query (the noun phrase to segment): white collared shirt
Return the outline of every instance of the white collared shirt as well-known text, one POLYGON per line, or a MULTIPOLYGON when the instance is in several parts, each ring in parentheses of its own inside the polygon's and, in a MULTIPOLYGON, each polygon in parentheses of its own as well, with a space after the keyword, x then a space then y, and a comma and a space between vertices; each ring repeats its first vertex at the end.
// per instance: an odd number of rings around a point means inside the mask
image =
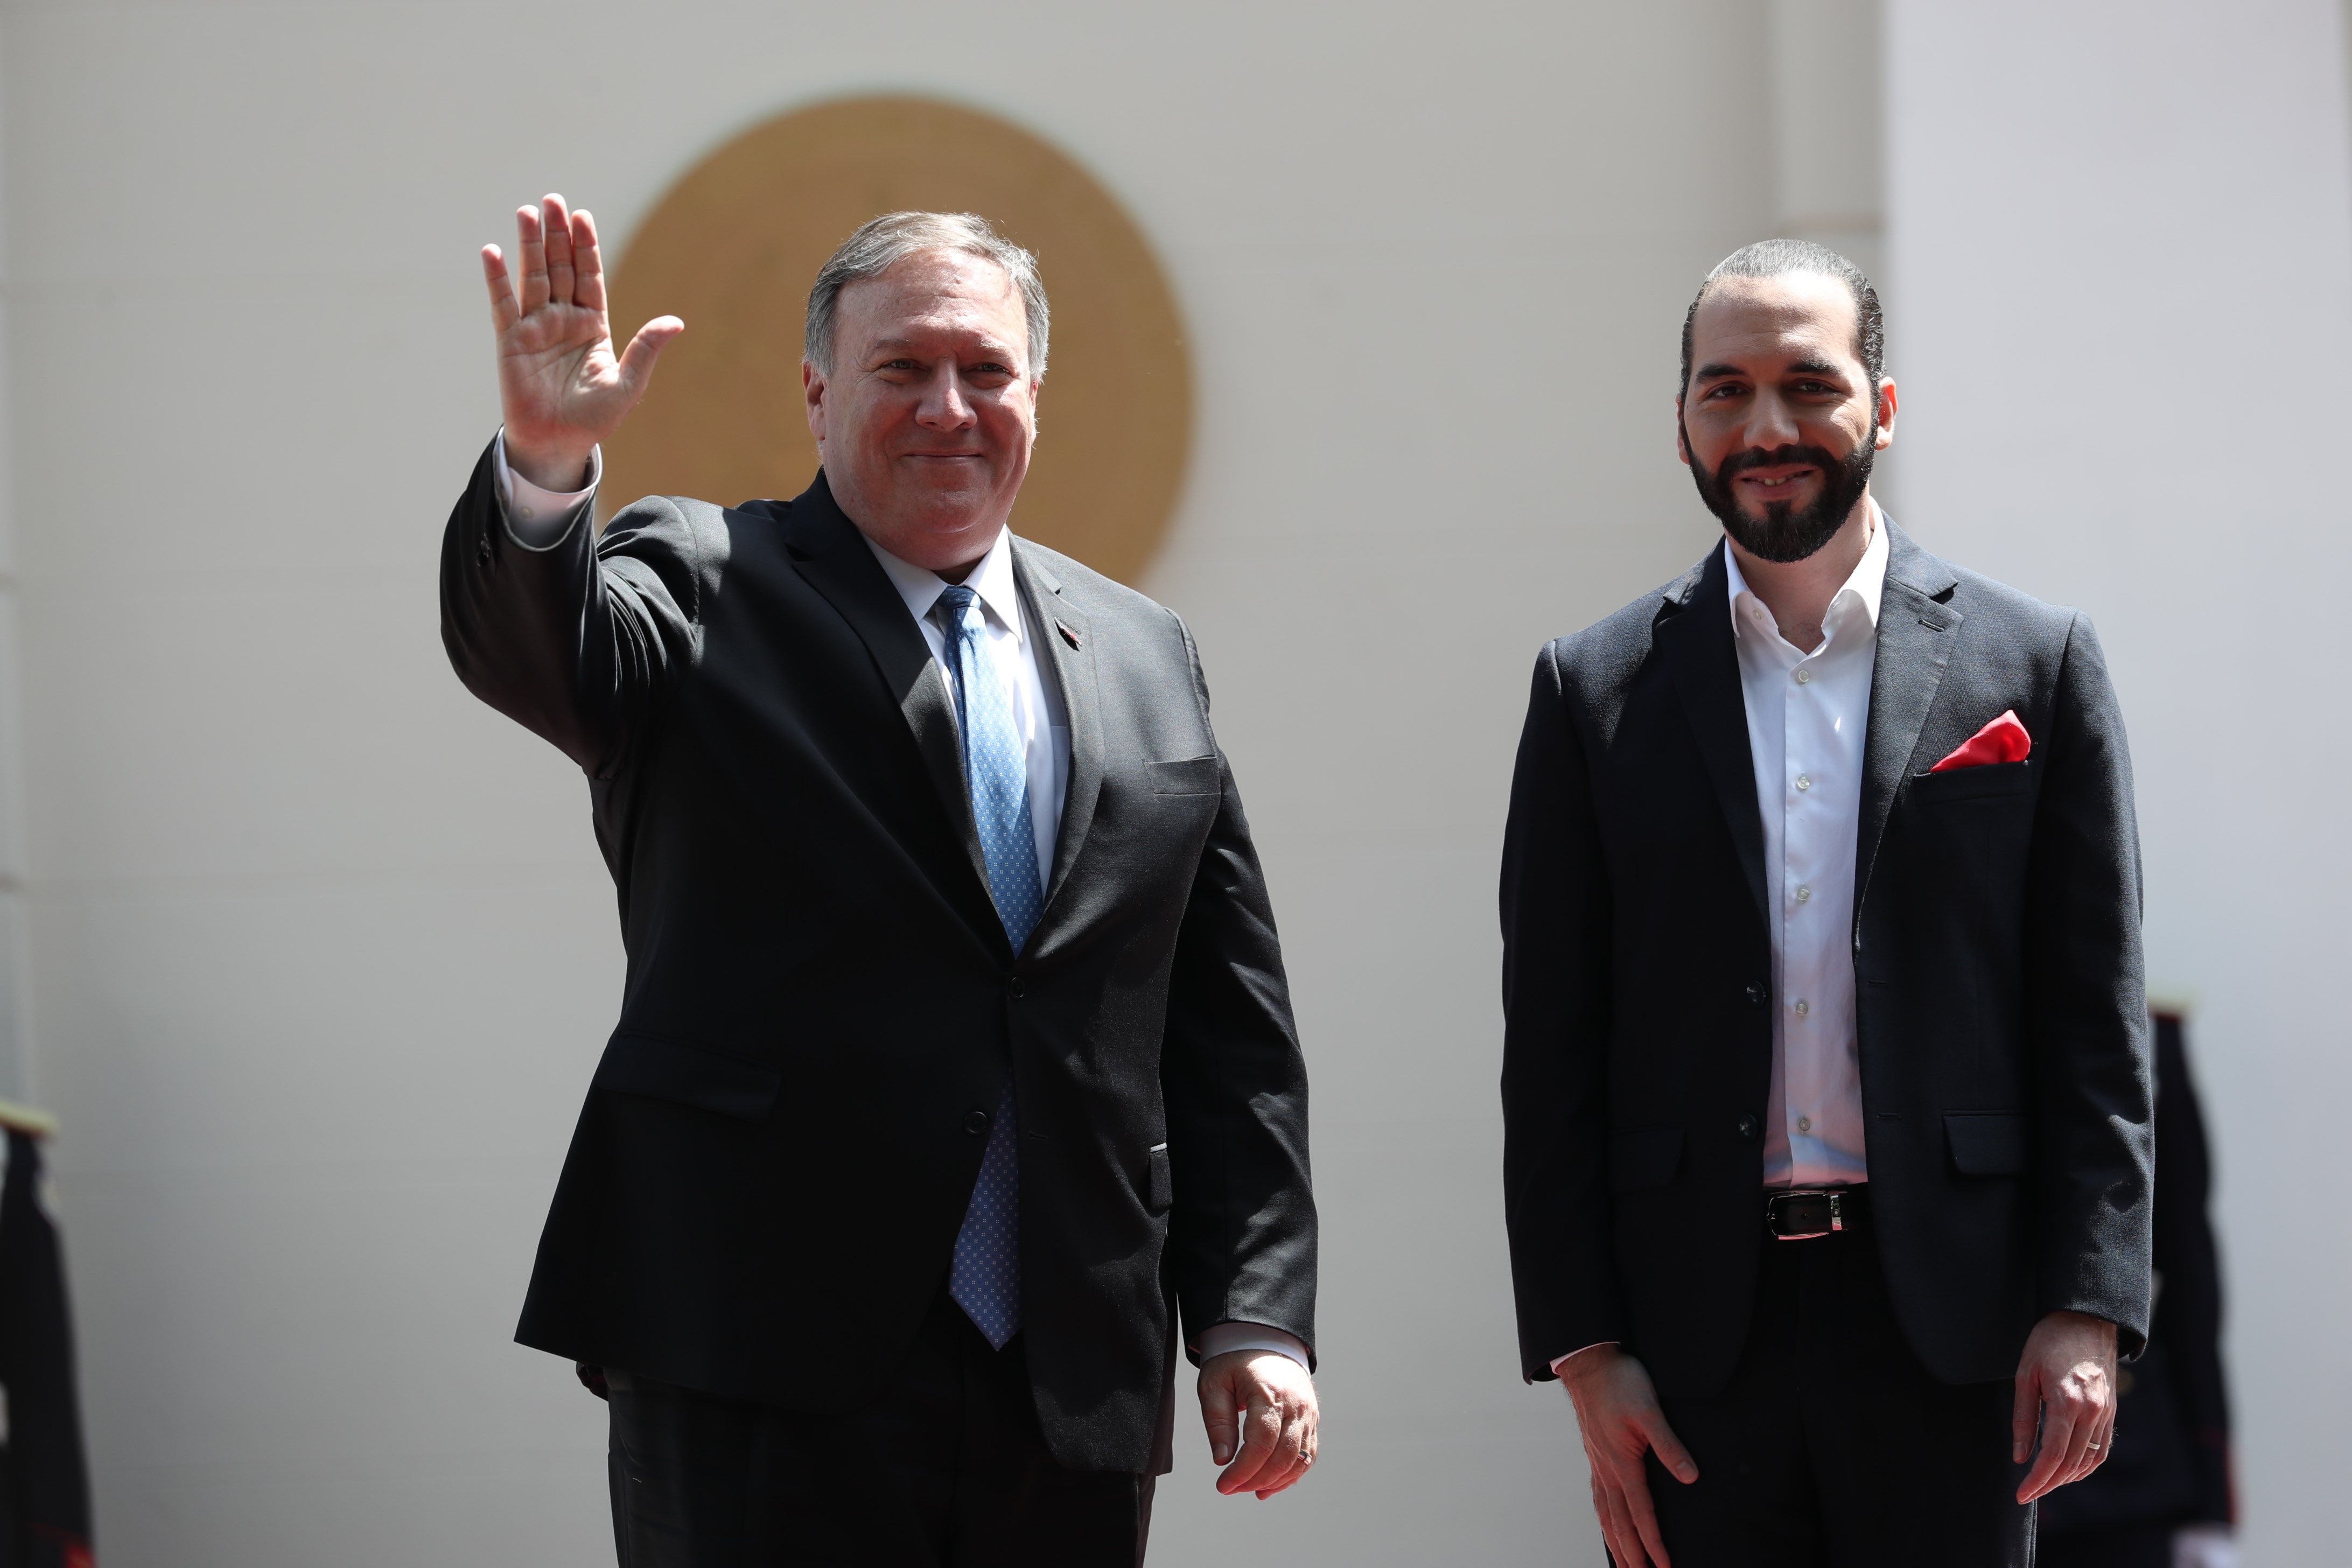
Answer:
MULTIPOLYGON (((1070 731, 1057 686, 1042 676, 1037 651, 1012 568, 1010 529, 1006 529, 964 581, 979 595, 986 625, 982 653, 1012 690, 1015 721, 1024 738, 1032 825, 1036 840, 1041 897, 1049 885, 1070 767, 1070 731)), ((523 478, 508 464, 502 430, 494 445, 494 477, 509 530, 525 548, 546 549, 560 542, 592 503, 601 477, 601 449, 592 454, 588 485, 576 492, 551 492, 523 478)), ((897 557, 865 540, 912 616, 952 693, 947 637, 931 612, 949 584, 935 574, 897 557)), ((1235 1321, 1213 1324, 1199 1333, 1195 1346, 1203 1359, 1236 1351, 1277 1352, 1307 1367, 1310 1357, 1304 1342, 1283 1329, 1235 1321)))
MULTIPOLYGON (((1011 693, 1013 720, 1024 743, 1030 813, 1043 895, 1050 880, 1069 773, 1070 732, 1056 684, 1044 679, 1013 571, 1010 529, 1002 531, 989 551, 962 581, 977 594, 984 620, 981 655, 1011 693)), ((935 573, 901 560, 866 537, 865 541, 919 625, 951 694, 954 689, 953 651, 934 611, 949 584, 935 573)))
POLYGON ((1885 519, 1871 502, 1871 542, 1822 618, 1823 642, 1807 654, 1780 637, 1771 611, 1748 585, 1727 541, 1725 545, 1731 616, 1763 833, 1766 886, 1770 898, 1774 1047, 1763 1156, 1767 1187, 1844 1187, 1867 1182, 1852 942, 1862 780, 1878 616, 1889 552, 1885 519))

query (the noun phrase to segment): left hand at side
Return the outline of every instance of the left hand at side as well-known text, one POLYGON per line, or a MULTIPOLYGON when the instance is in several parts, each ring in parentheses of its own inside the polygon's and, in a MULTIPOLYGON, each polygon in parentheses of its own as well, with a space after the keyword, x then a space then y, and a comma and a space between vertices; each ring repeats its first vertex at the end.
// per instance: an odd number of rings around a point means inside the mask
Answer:
POLYGON ((1267 1351, 1236 1350, 1210 1358, 1202 1364, 1198 1390, 1213 1462, 1225 1467, 1215 1481, 1218 1491, 1231 1496, 1248 1490, 1263 1500, 1301 1479, 1316 1458, 1319 1408, 1312 1379, 1307 1369, 1287 1356, 1267 1351))
POLYGON ((2012 1426, 2012 1462, 2024 1463, 2031 1452, 2035 1461, 2018 1489, 2017 1500, 2025 1504, 2088 1475, 2103 1463, 2113 1442, 2116 1397, 2117 1329, 2114 1323, 2075 1311, 2048 1313, 2031 1331, 2016 1373, 2012 1426), (2038 1416, 2040 1434, 2039 1450, 2033 1447, 2038 1416))

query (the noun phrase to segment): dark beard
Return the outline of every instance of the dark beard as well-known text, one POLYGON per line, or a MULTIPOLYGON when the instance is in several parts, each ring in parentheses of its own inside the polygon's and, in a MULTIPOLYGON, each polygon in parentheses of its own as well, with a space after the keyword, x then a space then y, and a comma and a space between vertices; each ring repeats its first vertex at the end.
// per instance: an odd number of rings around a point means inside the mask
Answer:
POLYGON ((1700 498, 1737 544, 1760 561, 1785 563, 1805 560, 1822 549, 1844 523, 1866 489, 1874 460, 1875 440, 1867 438, 1842 460, 1820 447, 1789 446, 1769 451, 1751 447, 1727 458, 1711 477, 1699 463, 1689 465, 1700 498), (1795 462, 1812 464, 1822 472, 1826 483, 1817 501, 1799 511, 1791 502, 1768 503, 1762 521, 1746 516, 1732 490, 1735 475, 1752 468, 1795 462))

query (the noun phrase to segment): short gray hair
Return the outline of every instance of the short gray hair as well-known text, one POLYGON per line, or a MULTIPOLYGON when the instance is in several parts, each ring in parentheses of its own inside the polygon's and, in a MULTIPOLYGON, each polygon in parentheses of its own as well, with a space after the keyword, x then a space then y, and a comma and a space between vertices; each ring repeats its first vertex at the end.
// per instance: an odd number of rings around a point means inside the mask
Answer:
POLYGON ((1047 362, 1049 307, 1034 254, 1003 238, 985 219, 974 214, 899 211, 869 219, 844 242, 820 269, 808 299, 804 330, 804 356, 827 376, 834 369, 834 331, 839 296, 848 284, 877 278, 910 255, 942 248, 982 258, 1002 267, 1020 294, 1025 314, 1030 379, 1042 379, 1047 362))

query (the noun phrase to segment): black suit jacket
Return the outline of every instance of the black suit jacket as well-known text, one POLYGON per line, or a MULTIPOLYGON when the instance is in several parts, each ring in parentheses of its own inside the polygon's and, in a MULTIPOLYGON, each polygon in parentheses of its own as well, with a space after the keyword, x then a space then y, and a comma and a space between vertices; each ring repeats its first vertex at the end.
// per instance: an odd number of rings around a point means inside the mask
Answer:
POLYGON ((945 684, 904 604, 820 476, 800 499, 737 507, 653 498, 538 552, 507 531, 487 453, 447 523, 442 571, 443 637, 457 674, 477 695, 559 746, 588 773, 596 834, 616 884, 628 962, 620 1017, 596 1071, 546 1225, 518 1338, 551 1352, 716 1394, 818 1412, 849 1409, 910 1340, 944 1277, 1008 1070, 1019 1107, 1024 1335, 1046 1441, 1064 1464, 1104 1470, 1164 1468, 1176 1302, 1190 1331, 1240 1318, 1313 1339, 1317 1232, 1307 1163, 1306 1083, 1266 892, 1187 630, 1171 612, 1056 553, 1016 539, 1013 559, 1044 674, 1058 684, 1072 730, 1069 788, 1042 916, 1023 952, 1012 952, 989 894, 945 684))
MULTIPOLYGON (((2124 729, 2088 621, 1938 562, 1893 525, 1864 745, 1853 939, 1868 1173, 1891 1296, 1913 1347, 1935 1375, 1954 1383, 2007 1378, 2038 1315, 2070 1308, 2118 1322, 2127 1352, 2146 1331, 2149 1269, 2150 1090, 2141 970, 2139 867, 2124 729), (2027 761, 1930 775, 1931 765, 2005 710, 2015 710, 2034 740, 2027 761)), ((1664 1393, 1705 1396, 1727 1382, 1745 1342, 1762 1237, 1762 1161, 1773 1003, 1764 849, 1720 548, 1681 581, 1543 650, 1517 763, 1502 873, 1507 1214, 1525 1374, 1546 1378, 1550 1359, 1598 1342, 1621 1341, 1643 1358, 1664 1393)))

